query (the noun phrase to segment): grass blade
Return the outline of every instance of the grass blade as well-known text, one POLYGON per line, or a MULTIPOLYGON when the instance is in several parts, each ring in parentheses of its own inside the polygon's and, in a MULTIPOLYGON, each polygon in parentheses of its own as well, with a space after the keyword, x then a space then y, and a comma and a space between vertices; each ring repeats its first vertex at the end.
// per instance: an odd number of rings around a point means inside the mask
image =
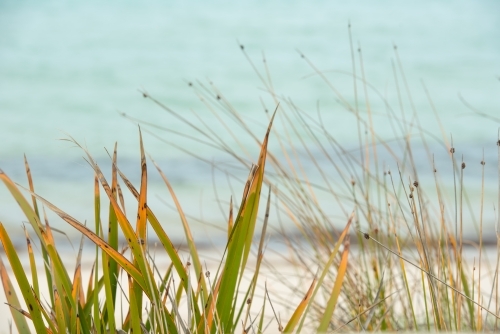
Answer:
POLYGON ((258 162, 258 168, 254 169, 251 173, 245 189, 242 202, 233 228, 227 246, 227 259, 225 263, 221 280, 219 296, 217 302, 217 312, 220 318, 224 320, 224 327, 223 331, 227 333, 234 331, 233 314, 235 310, 233 306, 233 301, 235 301, 237 283, 240 279, 247 262, 256 222, 260 198, 260 194, 264 177, 265 164, 267 153, 267 147, 269 136, 276 110, 272 117, 262 144, 258 162))
POLYGON ((146 284, 141 272, 127 259, 117 251, 110 247, 110 245, 88 228, 66 213, 61 210, 57 207, 37 194, 36 197, 60 217, 84 235, 97 245, 112 258, 129 274, 136 280, 138 281, 145 292, 149 292, 149 288, 146 284))
POLYGON ((306 294, 297 307, 291 317, 284 329, 284 333, 292 333, 297 324, 304 313, 306 307, 310 302, 314 287, 316 286, 317 279, 315 278, 311 284, 306 294))
POLYGON ((28 333, 30 332, 26 318, 23 314, 19 312, 21 306, 18 298, 8 274, 5 266, 0 256, 0 273, 1 279, 7 302, 11 307, 10 309, 14 322, 19 333, 28 333))
POLYGON ((23 267, 17 255, 17 253, 2 223, 0 221, 0 240, 3 246, 5 252, 17 281, 27 306, 37 333, 46 333, 46 330, 41 313, 40 307, 36 300, 27 278, 23 267))
MULTIPOLYGON (((346 226, 339 237, 329 257, 328 261, 327 261, 319 278, 316 286, 310 299, 313 300, 322 284, 329 270, 329 269, 333 262, 349 230, 351 224, 354 218, 354 211, 350 216, 346 225, 346 226)), ((301 320, 297 332, 300 332, 304 323, 307 314, 311 306, 311 303, 308 303, 304 312, 304 315, 301 320)))
POLYGON ((336 279, 329 299, 326 305, 323 316, 321 320, 318 328, 318 332, 326 332, 330 323, 338 298, 340 294, 343 282, 344 277, 346 272, 348 261, 349 245, 349 241, 348 239, 344 245, 345 246, 339 266, 336 279))

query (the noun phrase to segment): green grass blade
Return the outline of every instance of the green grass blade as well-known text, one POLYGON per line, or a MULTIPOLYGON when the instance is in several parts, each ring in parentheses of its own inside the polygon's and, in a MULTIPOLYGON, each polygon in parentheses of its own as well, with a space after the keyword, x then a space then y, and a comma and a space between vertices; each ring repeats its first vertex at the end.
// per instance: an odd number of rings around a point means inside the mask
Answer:
POLYGON ((37 333, 46 333, 46 330, 39 305, 36 300, 27 278, 23 267, 17 255, 17 253, 2 223, 0 221, 0 240, 10 264, 27 306, 37 333))
POLYGON ((260 199, 260 195, 264 178, 265 168, 267 153, 267 147, 269 138, 277 108, 276 109, 269 123, 266 134, 262 143, 258 163, 258 168, 256 176, 252 183, 249 194, 250 198, 248 202, 245 206, 245 209, 250 213, 249 215, 245 214, 244 217, 248 217, 243 227, 245 238, 245 246, 242 261, 242 268, 245 268, 250 251, 256 224, 260 199))
MULTIPOLYGON (((68 315, 70 314, 70 309, 76 308, 77 306, 74 300, 70 297, 72 293, 72 284, 66 269, 63 264, 59 257, 51 230, 50 226, 47 221, 45 231, 42 231, 42 237, 44 238, 44 242, 47 246, 47 252, 51 260, 50 264, 51 268, 54 285, 51 290, 54 291, 54 286, 56 287, 59 293, 69 297, 62 300, 64 309, 63 314, 68 315), (65 303, 69 301, 69 304, 65 303)), ((56 304, 55 295, 54 296, 54 308, 56 304)))
MULTIPOLYGON (((108 322, 108 327, 111 332, 115 332, 116 328, 115 319, 115 307, 114 298, 112 290, 111 273, 110 269, 107 264, 102 266, 103 274, 104 285, 105 295, 105 300, 106 312, 105 317, 107 324, 108 322)), ((105 251, 102 254, 102 263, 105 264, 109 263, 110 259, 109 255, 105 251)))
MULTIPOLYGON (((189 248, 191 257, 193 262, 193 266, 197 277, 200 281, 201 286, 204 291, 209 291, 206 284, 205 277, 203 274, 203 270, 202 266, 196 246, 186 217, 175 193, 170 183, 165 175, 161 170, 157 164, 152 160, 159 173, 167 187, 175 204, 183 226, 187 243, 189 248)), ((207 301, 206 296, 205 298, 204 303, 207 301)))
POLYGON ((17 310, 22 308, 18 298, 8 274, 5 266, 0 256, 0 274, 4 291, 6 298, 8 304, 12 306, 10 308, 13 319, 17 329, 19 333, 30 333, 29 327, 26 318, 23 314, 17 310))
POLYGON ((39 217, 19 190, 15 183, 0 169, 0 178, 4 183, 9 191, 17 202, 23 212, 33 228, 39 239, 39 240, 43 240, 41 235, 40 230, 44 228, 40 221, 39 217))
POLYGON ((263 333, 264 327, 264 320, 265 312, 266 298, 263 298, 263 302, 262 307, 260 313, 260 317, 257 329, 257 333, 263 333))
MULTIPOLYGON (((31 169, 28 162, 26 155, 24 155, 25 168, 29 186, 30 192, 35 193, 34 187, 34 183, 32 178, 31 169)), ((45 266, 45 274, 47 281, 47 286, 50 292, 52 284, 52 279, 49 268, 45 266)), ((34 195, 31 196, 33 205, 33 209, 39 221, 40 221, 40 217, 37 203, 36 198, 34 195)), ((49 263, 49 259, 44 245, 42 243, 41 246, 42 256, 45 263, 49 263)), ((35 293, 39 294, 38 280, 33 280, 34 287, 35 293)), ((52 305, 54 302, 52 294, 50 294, 51 301, 52 305)), ((40 242, 42 242, 40 238, 40 242)))
MULTIPOLYGON (((257 280, 259 276, 260 270, 261 265, 264 257, 264 243, 266 236, 269 217, 270 208, 271 200, 271 187, 269 187, 267 202, 266 207, 265 216, 261 234, 257 256, 256 266, 254 272, 250 287, 249 295, 248 297, 251 302, 254 298, 255 291, 257 284, 257 280)), ((250 311, 252 303, 250 303, 243 321, 243 327, 246 328, 246 324, 249 319, 250 311)), ((235 320, 237 322, 239 319, 239 315, 235 320)), ((232 217, 232 208, 230 214, 232 217)))
POLYGON ((256 223, 262 185, 264 177, 265 163, 267 152, 267 145, 272 124, 275 114, 273 114, 264 139, 262 143, 258 163, 258 167, 252 170, 248 181, 244 191, 243 198, 237 218, 227 245, 227 259, 223 271, 223 275, 221 279, 220 291, 217 301, 217 312, 220 319, 223 319, 224 332, 228 333, 235 331, 233 319, 234 310, 233 303, 236 296, 236 288, 246 265, 256 223))
MULTIPOLYGON (((40 231, 44 229, 44 227, 41 223, 38 213, 38 210, 36 211, 32 208, 28 202, 20 192, 18 188, 14 182, 0 169, 0 178, 4 183, 16 201, 27 218, 41 243, 42 254, 44 259, 45 263, 49 263, 49 259, 46 250, 46 246, 43 242, 43 239, 40 231)), ((52 287, 52 278, 50 274, 50 270, 45 266, 45 271, 47 280, 47 284, 49 291, 52 287)), ((51 302, 53 305, 53 298, 51 294, 51 302)), ((29 179, 31 174, 29 173, 29 179)), ((31 188, 33 188, 31 183, 31 188)), ((34 194, 32 191, 32 195, 34 194)))
POLYGON ((142 331, 141 326, 141 322, 140 317, 141 307, 138 307, 137 300, 134 288, 135 285, 133 280, 129 278, 129 288, 130 286, 129 292, 130 306, 129 304, 130 320, 130 332, 133 333, 141 333, 142 331))
POLYGON ((24 228, 25 235, 27 244, 28 256, 29 256, 30 268, 32 276, 32 279, 33 289, 36 295, 40 295, 39 288, 38 276, 34 254, 32 245, 31 244, 31 240, 28 234, 28 232, 26 228, 24 228))
MULTIPOLYGON (((108 243, 113 249, 118 250, 118 226, 117 217, 114 208, 111 202, 109 205, 109 215, 108 238, 108 243)), ((118 266, 116 261, 108 257, 107 259, 109 262, 108 266, 109 268, 109 281, 111 293, 111 299, 114 307, 116 300, 117 283, 118 271, 118 266)), ((112 195, 115 200, 117 199, 118 186, 117 179, 117 170, 116 166, 117 158, 117 143, 115 143, 112 161, 112 178, 111 187, 112 195)))
MULTIPOLYGON (((99 281, 104 283, 104 279, 99 280, 99 246, 95 243, 95 261, 91 271, 87 292, 87 302, 84 311, 88 318, 93 318, 93 329, 97 334, 101 334, 103 330, 101 324, 101 314, 99 302, 99 292, 101 288, 99 285, 99 281)), ((99 180, 96 172, 94 178, 94 205, 95 227, 96 234, 100 235, 102 238, 101 211, 99 180)))

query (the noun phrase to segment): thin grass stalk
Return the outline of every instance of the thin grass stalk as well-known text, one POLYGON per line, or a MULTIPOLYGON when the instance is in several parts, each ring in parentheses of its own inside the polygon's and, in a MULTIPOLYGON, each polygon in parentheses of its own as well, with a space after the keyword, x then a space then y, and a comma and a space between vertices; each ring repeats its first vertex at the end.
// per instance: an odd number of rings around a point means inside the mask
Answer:
MULTIPOLYGON (((482 261, 483 239, 483 220, 484 198, 484 179, 485 173, 484 169, 485 164, 484 153, 484 147, 483 152, 482 159, 480 163, 482 167, 481 168, 481 188, 480 211, 480 218, 479 241, 479 260, 478 283, 478 303, 481 303, 482 295, 481 288, 482 274, 481 276, 482 270, 482 261)), ((477 311, 477 323, 476 330, 481 332, 482 328, 482 311, 478 306, 477 311)))
MULTIPOLYGON (((311 300, 313 300, 318 292, 329 270, 329 269, 338 253, 340 247, 343 243, 353 219, 354 219, 354 213, 352 213, 348 220, 346 226, 341 234, 338 239, 326 263, 318 280, 315 288, 311 296, 311 300)), ((300 332, 303 326, 306 317, 311 307, 312 303, 308 303, 308 304, 299 325, 297 332, 300 332)))
MULTIPOLYGON (((367 233, 364 233, 361 231, 358 232, 363 233, 364 237, 375 242, 376 244, 385 249, 394 255, 400 258, 414 267, 430 276, 456 293, 469 300, 471 300, 471 298, 453 286, 457 284, 455 284, 452 280, 449 284, 432 274, 426 271, 425 269, 400 255, 396 252, 388 248, 379 241, 375 239, 367 233)), ((482 305, 480 305, 481 308, 496 318, 500 318, 500 316, 496 314, 492 311, 482 305)), ((471 301, 475 304, 477 302, 471 301)))

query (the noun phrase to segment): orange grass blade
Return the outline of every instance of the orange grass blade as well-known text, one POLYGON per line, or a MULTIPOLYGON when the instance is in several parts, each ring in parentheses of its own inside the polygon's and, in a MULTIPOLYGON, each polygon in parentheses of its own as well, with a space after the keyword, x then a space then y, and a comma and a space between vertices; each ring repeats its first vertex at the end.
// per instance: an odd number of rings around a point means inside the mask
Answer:
POLYGON ((269 138, 273 123, 278 107, 277 106, 272 116, 267 129, 266 134, 263 141, 261 145, 261 151, 259 156, 258 165, 259 167, 257 171, 256 179, 254 179, 251 185, 249 196, 256 195, 256 201, 249 201, 250 207, 245 208, 250 211, 249 224, 246 224, 246 233, 245 247, 242 265, 243 269, 246 265, 255 229, 259 205, 260 195, 264 178, 265 167, 267 154, 267 149, 269 138))
MULTIPOLYGON (((188 276, 185 269, 184 265, 181 260, 173 244, 158 220, 150 208, 146 204, 147 212, 147 217, 152 227, 163 246, 174 266, 183 284, 185 291, 187 291, 187 282, 188 276)), ((133 196, 138 200, 139 198, 139 193, 125 175, 117 168, 118 173, 133 196)), ((199 317, 200 312, 197 303, 194 303, 195 307, 195 314, 199 317)))
POLYGON ((88 238, 98 246, 112 258, 129 274, 136 280, 138 281, 145 292, 150 291, 141 273, 132 263, 117 251, 111 248, 110 245, 88 228, 66 213, 61 210, 57 207, 40 196, 35 196, 60 217, 88 238))
MULTIPOLYGON (((75 271, 73 277, 73 283, 71 296, 77 305, 84 307, 84 295, 82 285, 81 262, 83 247, 84 236, 82 234, 81 238, 79 250, 76 263, 75 271)), ((78 321, 78 307, 73 309, 72 310, 71 318, 71 322, 72 330, 76 328, 78 321)), ((74 330, 71 331, 74 332, 74 330)))
POLYGON ((312 294, 317 281, 316 277, 311 284, 306 294, 297 307, 287 324, 284 330, 284 333, 292 333, 295 327, 298 323, 303 314, 308 304, 310 303, 312 294))
POLYGON ((142 244, 144 252, 146 249, 146 238, 147 216, 147 204, 146 206, 147 198, 147 170, 146 159, 144 151, 142 136, 140 129, 139 128, 140 140, 141 168, 141 180, 140 193, 138 201, 137 219, 136 228, 136 233, 142 244))
MULTIPOLYGON (((146 241, 147 219, 147 169, 146 160, 144 152, 143 142, 141 132, 139 127, 140 146, 141 164, 141 181, 140 192, 138 202, 137 216, 136 227, 136 234, 142 247, 142 251, 145 255, 146 251, 146 247, 147 239, 146 241)), ((133 288, 136 300, 136 304, 130 307, 137 307, 139 316, 142 320, 141 312, 143 299, 141 289, 137 283, 133 283, 133 288)))
MULTIPOLYGON (((70 137, 70 140, 81 148, 85 153, 87 155, 88 161, 97 175, 101 184, 107 195, 117 216, 117 220, 126 239, 129 247, 138 265, 138 271, 142 272, 147 278, 151 278, 151 269, 145 258, 142 246, 135 232, 127 218, 119 206, 117 201, 113 196, 111 188, 100 168, 87 150, 80 145, 74 139, 70 137)), ((157 295, 156 285, 148 283, 146 284, 145 279, 141 276, 137 276, 137 277, 141 283, 140 284, 150 299, 157 295)), ((113 259, 117 255, 116 251, 113 253, 108 244, 101 240, 106 245, 106 249, 102 248, 107 252, 109 251, 113 259)), ((92 232, 90 230, 86 229, 88 232, 92 232)), ((127 272, 129 271, 125 268, 124 268, 127 272)))
MULTIPOLYGON (((25 168, 28 180, 29 187, 32 192, 34 192, 34 186, 32 178, 31 170, 28 163, 26 155, 24 155, 25 168)), ((33 195, 32 197, 33 207, 35 212, 38 217, 39 215, 38 208, 37 204, 36 199, 33 195)))
POLYGON ((332 292, 328 301, 322 318, 320 324, 318 328, 318 332, 326 332, 330 323, 338 298, 340 294, 343 282, 344 277, 346 272, 348 262, 349 244, 349 240, 346 240, 345 246, 339 266, 336 279, 333 287, 332 292))

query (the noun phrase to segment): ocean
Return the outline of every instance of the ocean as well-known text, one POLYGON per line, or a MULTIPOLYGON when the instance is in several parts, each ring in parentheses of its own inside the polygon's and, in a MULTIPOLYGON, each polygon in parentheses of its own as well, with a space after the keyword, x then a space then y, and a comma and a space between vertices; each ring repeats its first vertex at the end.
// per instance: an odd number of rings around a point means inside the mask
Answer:
MULTIPOLYGON (((145 149, 159 164, 170 180, 193 224, 195 239, 204 241, 211 232, 216 237, 224 233, 230 195, 238 202, 248 171, 224 151, 199 142, 204 136, 142 96, 144 91, 200 128, 243 153, 249 163, 257 161, 258 147, 254 139, 239 128, 232 128, 232 115, 224 110, 230 103, 259 138, 263 138, 270 113, 277 107, 264 83, 269 77, 284 110, 296 108, 313 119, 320 118, 335 140, 354 150, 359 146, 357 129, 352 112, 347 111, 342 99, 354 105, 353 68, 348 24, 350 23, 357 75, 362 76, 358 48, 362 50, 362 61, 376 133, 386 139, 394 137, 394 131, 385 116, 390 106, 399 113, 404 108, 409 121, 414 109, 426 130, 440 137, 441 131, 433 113, 433 105, 441 120, 445 137, 453 139, 459 162, 462 158, 469 164, 465 178, 476 200, 480 184, 482 152, 484 148, 486 165, 486 223, 489 229, 495 229, 495 207, 498 203, 497 149, 500 97, 500 3, 496 1, 345 1, 235 1, 144 1, 2 1, 0 6, 0 168, 19 184, 26 186, 23 154, 30 163, 37 193, 81 221, 93 226, 93 171, 84 159, 84 152, 66 139, 71 136, 88 150, 110 175, 109 153, 118 141, 119 165, 138 187, 140 178, 139 133, 137 124, 121 114, 172 130, 167 132, 142 124, 145 149), (216 115, 220 115, 245 148, 238 148, 228 129, 222 125, 216 115), (222 101, 215 113, 210 109, 217 105, 217 94, 222 101), (404 70, 408 91, 405 86, 399 64, 404 70), (210 163, 220 166, 223 171, 214 171, 210 163), (230 171, 235 178, 226 177, 224 170, 230 171), (398 86, 403 102, 398 103, 398 86), (491 117, 479 116, 473 109, 491 117), (423 85, 432 99, 432 107, 423 85), (335 91, 321 77, 329 80, 335 91)), ((150 168, 150 205, 165 222, 171 236, 182 238, 182 228, 167 190, 154 168, 150 168)), ((0 220, 13 233, 22 233, 22 226, 26 219, 5 188, 0 185, 0 220)), ((452 171, 442 142, 430 140, 430 151, 452 171)), ((422 149, 416 164, 422 167, 421 180, 433 178, 422 149)), ((72 236, 73 231, 52 213, 47 212, 51 224, 72 236)), ((304 173, 321 182, 313 163, 304 163, 304 173)), ((300 130, 292 139, 313 145, 315 140, 300 130)), ((283 116, 278 113, 275 131, 285 131, 283 116)), ((383 154, 384 166, 396 171, 398 166, 383 154)), ((270 135, 270 151, 280 150, 279 142, 270 135)), ((362 80, 358 80, 359 101, 365 101, 362 80)), ((331 212, 340 225, 345 223, 345 216, 338 212, 331 212)), ((360 115, 367 120, 366 103, 360 102, 360 115)), ((328 207, 330 199, 319 193, 319 199, 328 207)), ((447 178, 444 185, 452 190, 454 180, 447 178)), ((135 218, 133 201, 128 215, 135 218)), ((318 162, 324 160, 316 148, 318 162)))

